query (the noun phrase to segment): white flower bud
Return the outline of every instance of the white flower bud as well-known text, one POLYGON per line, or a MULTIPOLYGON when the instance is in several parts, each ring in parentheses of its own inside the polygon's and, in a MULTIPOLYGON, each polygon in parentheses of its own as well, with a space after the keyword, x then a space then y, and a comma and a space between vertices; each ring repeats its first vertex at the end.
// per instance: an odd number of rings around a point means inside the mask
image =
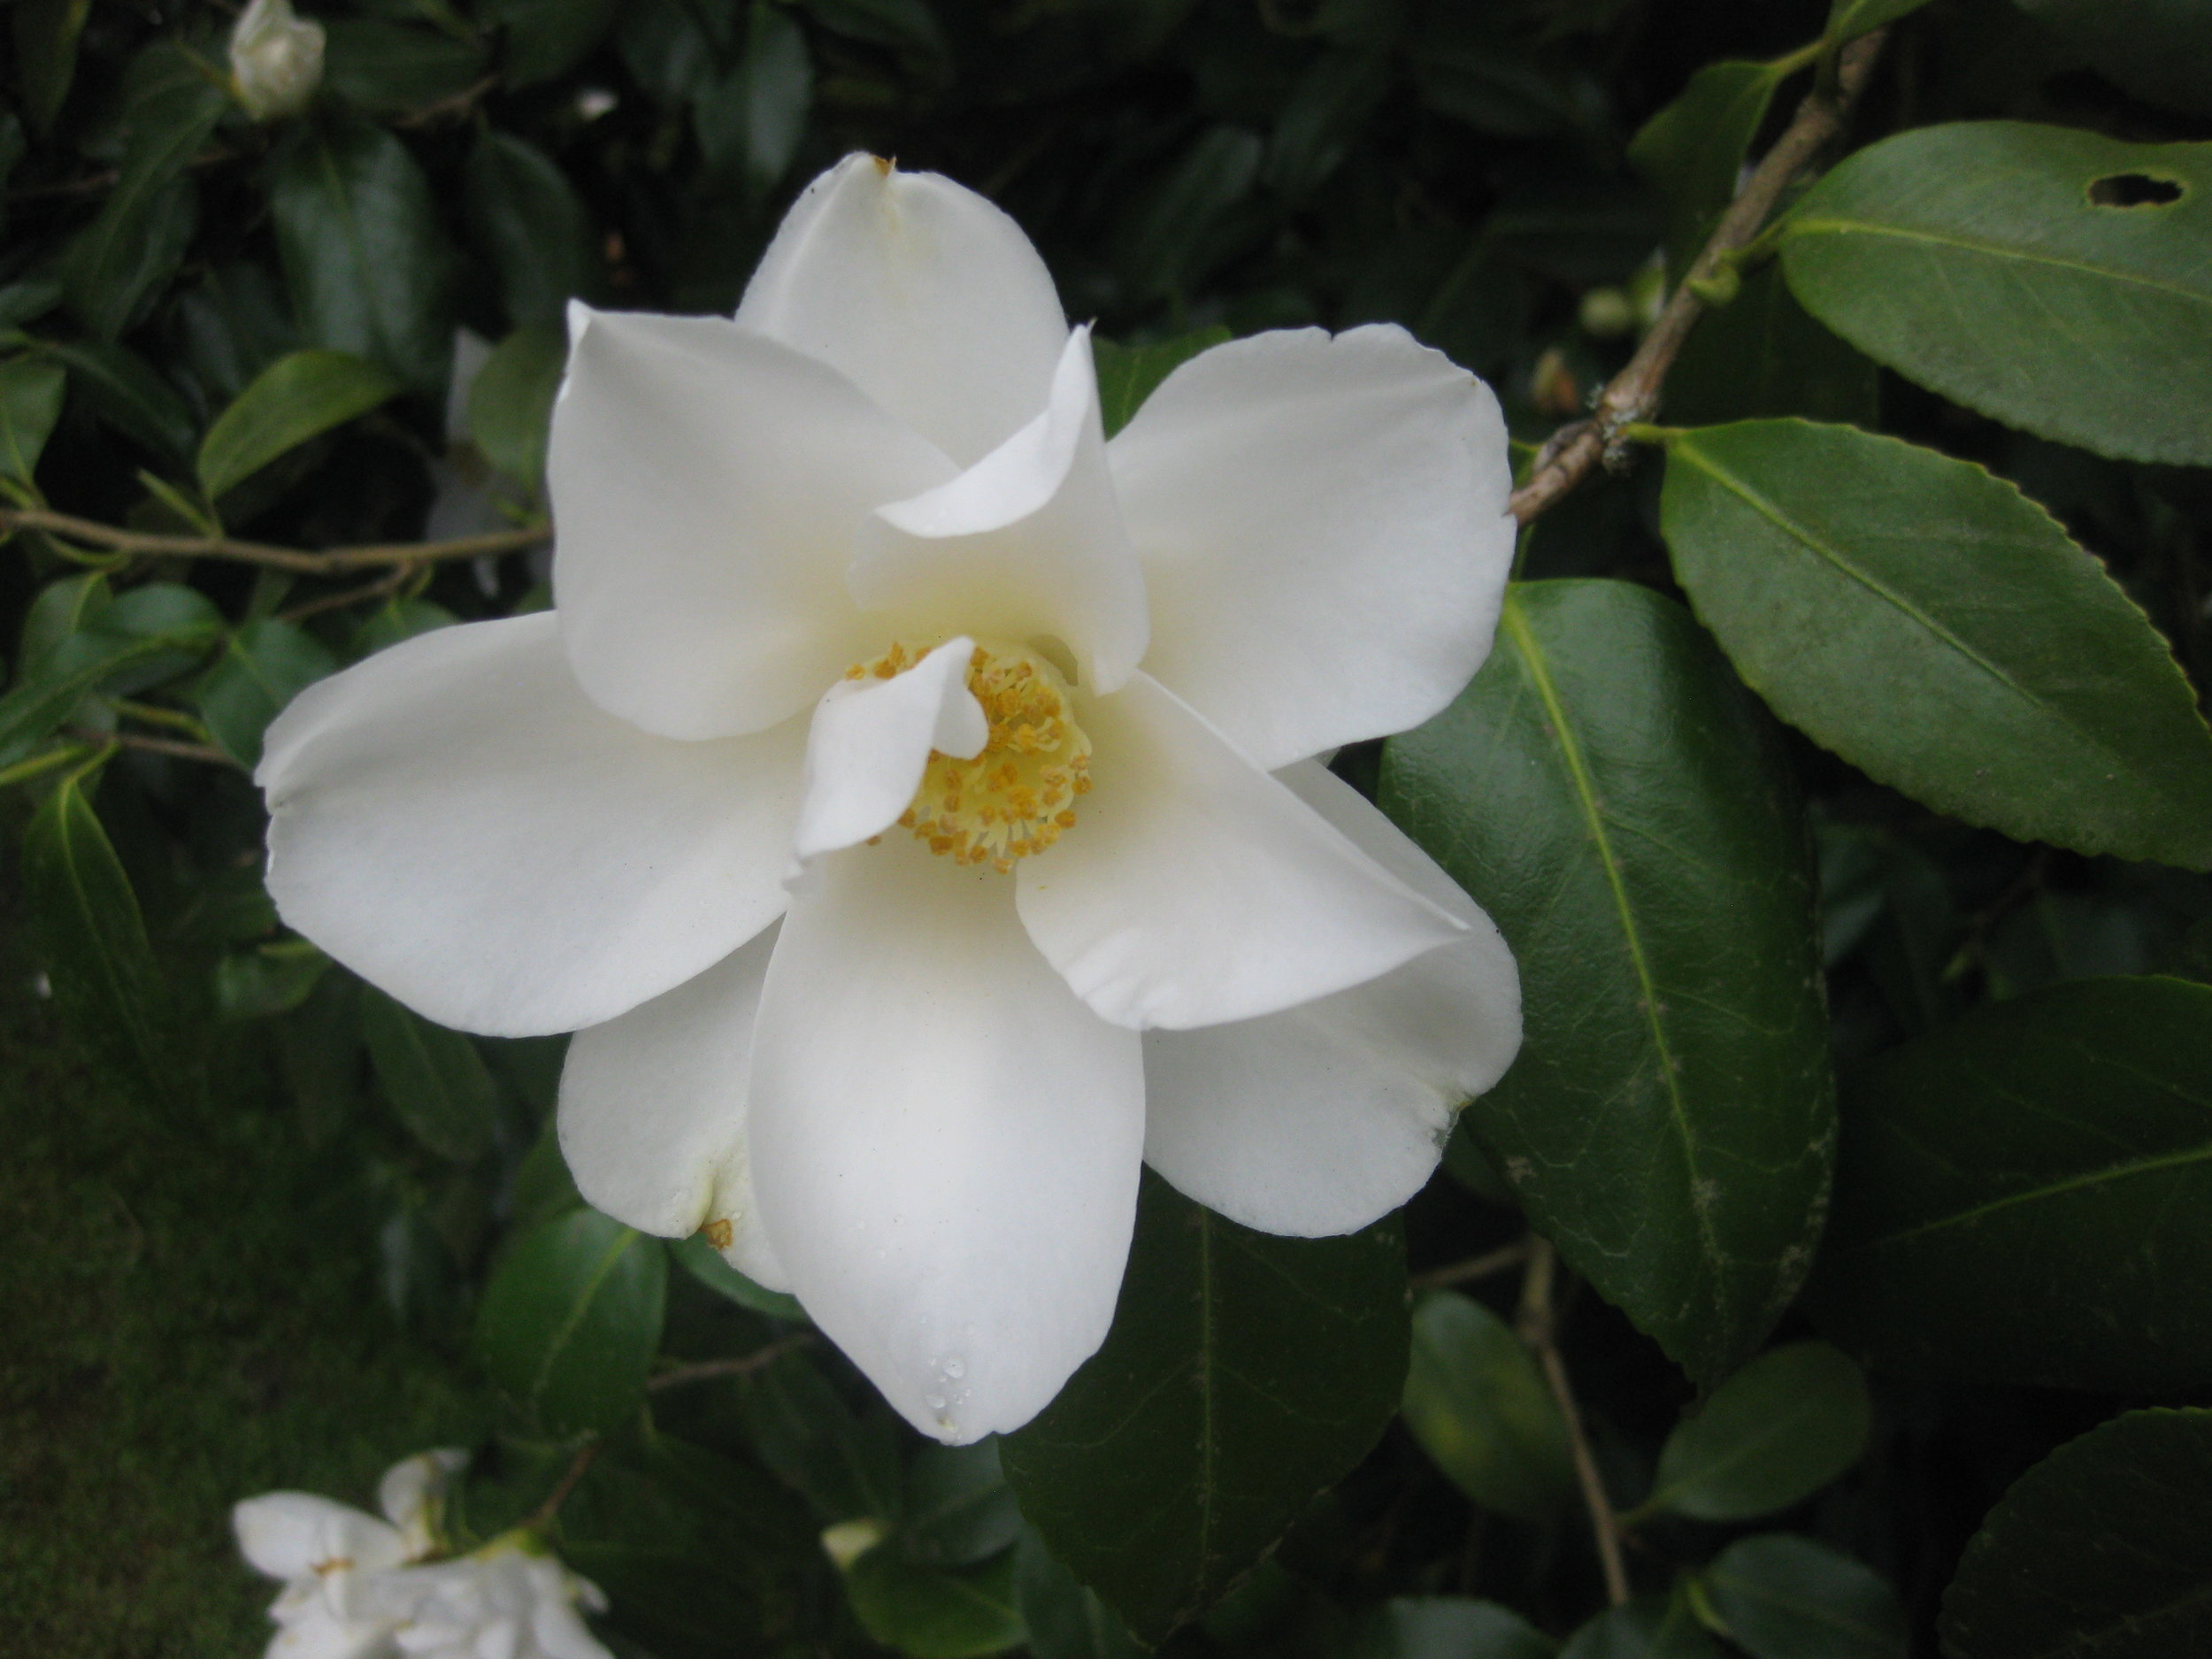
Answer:
POLYGON ((251 0, 234 27, 228 49, 237 95, 255 120, 268 121, 300 112, 310 103, 323 77, 326 31, 320 23, 297 18, 288 0, 251 0))

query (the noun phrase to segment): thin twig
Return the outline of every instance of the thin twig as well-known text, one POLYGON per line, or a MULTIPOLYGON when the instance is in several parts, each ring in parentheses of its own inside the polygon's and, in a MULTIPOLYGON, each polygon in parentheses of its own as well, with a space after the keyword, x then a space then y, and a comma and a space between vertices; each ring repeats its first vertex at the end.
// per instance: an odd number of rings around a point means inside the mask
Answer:
POLYGON ((1479 1280, 1517 1265, 1529 1258, 1532 1248, 1529 1240, 1522 1240, 1467 1260, 1444 1266, 1414 1277, 1410 1282, 1415 1288, 1443 1287, 1479 1280))
POLYGON ((1565 1366, 1555 1340, 1555 1313, 1553 1293, 1556 1262, 1555 1251, 1548 1240, 1537 1236, 1532 1243, 1516 1329, 1534 1351, 1567 1428, 1574 1464, 1611 1605, 1624 1605, 1632 1594, 1623 1559, 1619 1526, 1590 1448, 1565 1366))
POLYGON ((764 1368, 784 1354, 812 1341, 812 1333, 802 1332, 770 1343, 748 1355, 680 1365, 649 1379, 646 1386, 649 1391, 657 1391, 698 1381, 749 1375, 764 1368))
POLYGON ((344 608, 362 601, 383 597, 398 591, 417 573, 417 565, 411 562, 396 565, 389 574, 366 584, 317 598, 279 612, 280 620, 296 623, 327 611, 344 608))
POLYGON ((404 129, 415 129, 429 126, 449 116, 466 116, 480 100, 500 83, 500 76, 495 73, 488 75, 459 92, 396 116, 391 120, 394 127, 404 129))
POLYGON ((1529 479, 1510 498, 1509 510, 1525 525, 1575 487, 1613 450, 1625 427, 1655 412, 1664 378, 1705 304, 1695 290, 1756 237, 1790 183, 1822 147, 1841 129, 1845 116, 1870 75, 1886 32, 1878 28, 1842 48, 1832 91, 1817 85, 1801 104, 1790 125, 1754 171, 1626 366, 1605 387, 1590 418, 1555 433, 1529 479))
POLYGON ((541 1533, 550 1526, 563 1504, 588 1471, 599 1452, 600 1443, 595 1438, 581 1446, 568 1468, 545 1500, 523 1523, 523 1530, 541 1533))
POLYGON ((72 727, 65 732, 67 736, 84 742, 108 745, 242 770, 241 763, 221 749, 210 745, 128 732, 101 733, 84 728, 72 727))
POLYGON ((545 523, 444 541, 357 545, 318 551, 285 548, 224 536, 169 534, 134 531, 43 509, 0 507, 0 534, 19 530, 36 530, 112 550, 140 555, 220 558, 311 575, 323 575, 364 569, 502 555, 527 549, 550 540, 553 528, 545 523))

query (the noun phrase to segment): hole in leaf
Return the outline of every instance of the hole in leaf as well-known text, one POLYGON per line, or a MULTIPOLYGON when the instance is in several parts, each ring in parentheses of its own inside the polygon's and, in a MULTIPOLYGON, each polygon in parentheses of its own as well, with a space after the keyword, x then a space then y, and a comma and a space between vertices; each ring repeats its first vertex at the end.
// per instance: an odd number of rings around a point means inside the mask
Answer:
POLYGON ((2087 187, 2090 203, 2100 206, 2125 208, 2169 205, 2181 199, 2185 192, 2185 185, 2177 180, 2140 173, 2127 173, 2098 179, 2087 187))

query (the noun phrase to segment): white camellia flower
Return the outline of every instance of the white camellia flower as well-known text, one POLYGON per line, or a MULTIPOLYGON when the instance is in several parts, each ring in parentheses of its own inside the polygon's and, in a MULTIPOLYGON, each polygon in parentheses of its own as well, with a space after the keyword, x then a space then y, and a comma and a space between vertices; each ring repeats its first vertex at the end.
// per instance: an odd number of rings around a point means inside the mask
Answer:
POLYGON ((631 1225, 672 1238, 703 1229, 739 1270, 798 1296, 812 1317, 919 1429, 954 1443, 1024 1424, 1104 1339, 1130 1242, 1141 1162, 1221 1214, 1277 1234, 1334 1235, 1370 1224, 1422 1187, 1458 1106, 1497 1080, 1520 1041, 1517 972, 1494 926, 1429 859, 1314 757, 1427 718, 1455 695, 1489 649, 1513 544, 1505 432, 1489 389, 1394 326, 1272 333, 1216 347, 1177 369, 1110 444, 1103 438, 1087 330, 1069 328, 1043 264, 1009 218, 949 180, 855 156, 814 183, 791 210, 733 319, 596 313, 579 306, 550 442, 557 611, 422 635, 307 690, 270 730, 260 775, 273 815, 269 887, 288 921, 393 996, 449 1026, 503 1035, 577 1030, 561 1086, 559 1138, 585 1197, 631 1225))
POLYGON ((234 81, 241 103, 254 120, 267 121, 299 113, 310 104, 323 78, 326 32, 320 23, 297 17, 289 0, 251 0, 233 27, 228 50, 234 81))
POLYGON ((576 1606, 601 1611, 606 1603, 597 1588, 522 1539, 510 1536, 466 1556, 434 1562, 436 1504, 444 1484, 466 1461, 460 1451, 442 1448, 404 1460, 385 1473, 378 1494, 385 1521, 316 1494, 278 1491, 239 1502, 232 1514, 242 1552, 257 1570, 286 1584, 270 1614, 280 1628, 267 1650, 268 1659, 612 1659, 584 1625, 576 1606))

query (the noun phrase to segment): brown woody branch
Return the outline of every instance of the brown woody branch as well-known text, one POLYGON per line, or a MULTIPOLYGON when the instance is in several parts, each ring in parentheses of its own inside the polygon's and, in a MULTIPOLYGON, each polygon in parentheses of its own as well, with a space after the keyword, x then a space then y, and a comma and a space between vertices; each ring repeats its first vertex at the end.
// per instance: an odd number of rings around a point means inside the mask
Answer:
POLYGON ((43 509, 0 507, 0 534, 23 530, 40 531, 88 546, 137 555, 227 559, 312 576, 330 576, 365 569, 497 556, 527 549, 551 540, 552 526, 543 524, 437 541, 369 544, 314 551, 280 547, 219 535, 191 535, 137 532, 43 509))
POLYGON ((1663 380, 1693 326, 1706 308, 1696 289, 1720 272, 1759 234, 1790 182, 1841 129, 1846 115, 1870 73, 1886 32, 1878 29, 1842 48, 1832 87, 1817 84, 1801 104, 1790 125, 1753 172, 1628 364, 1602 390, 1591 417, 1562 429, 1548 443, 1527 482, 1511 495, 1509 510, 1525 526, 1577 485, 1620 443, 1624 428, 1647 419, 1656 409, 1663 380))
POLYGON ((1532 1235, 1517 1327, 1518 1335, 1533 1349, 1568 1431, 1574 1467, 1590 1523, 1610 1604, 1619 1606, 1630 1601, 1631 1592, 1624 1561, 1619 1525, 1592 1453, 1563 1358, 1556 1345, 1556 1314, 1554 1294, 1556 1254, 1549 1240, 1532 1235))

